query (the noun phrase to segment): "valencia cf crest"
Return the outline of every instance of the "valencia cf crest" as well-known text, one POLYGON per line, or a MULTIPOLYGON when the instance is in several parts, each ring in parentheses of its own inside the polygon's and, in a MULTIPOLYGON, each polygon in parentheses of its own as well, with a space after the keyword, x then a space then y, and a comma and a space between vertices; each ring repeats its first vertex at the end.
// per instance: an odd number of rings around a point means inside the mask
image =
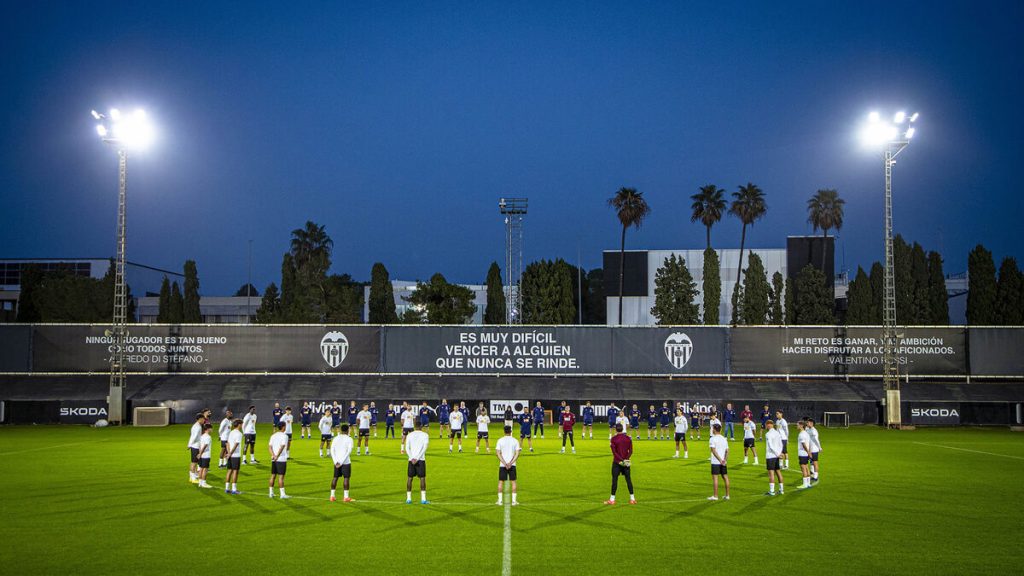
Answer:
POLYGON ((665 342, 664 347, 665 354, 670 363, 677 369, 683 368, 692 356, 693 346, 692 342, 686 334, 681 332, 676 332, 668 336, 665 342))
POLYGON ((321 353, 324 359, 331 368, 336 368, 341 365, 347 355, 349 348, 349 344, 345 335, 340 332, 329 332, 323 336, 320 345, 321 353))

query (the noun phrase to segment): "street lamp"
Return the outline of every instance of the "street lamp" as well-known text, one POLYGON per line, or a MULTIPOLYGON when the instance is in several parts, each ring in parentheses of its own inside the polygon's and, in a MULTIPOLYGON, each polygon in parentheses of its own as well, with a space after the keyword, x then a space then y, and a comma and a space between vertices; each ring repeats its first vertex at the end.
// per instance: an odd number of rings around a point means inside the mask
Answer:
POLYGON ((861 132, 861 140, 867 147, 884 150, 885 196, 885 257, 883 291, 883 381, 886 394, 886 421, 890 428, 901 428, 901 398, 897 359, 895 354, 896 332, 896 305, 894 279, 894 265, 892 219, 892 201, 891 178, 896 156, 908 146, 916 131, 915 123, 920 115, 916 112, 910 115, 902 111, 894 113, 892 122, 884 120, 878 112, 871 112, 861 132))
POLYGON ((126 168, 128 150, 142 150, 152 142, 154 131, 145 112, 141 108, 127 115, 114 107, 107 115, 92 110, 92 117, 99 122, 95 129, 101 140, 117 149, 119 161, 119 185, 117 231, 117 255, 115 263, 114 309, 110 334, 112 339, 108 404, 108 421, 113 424, 123 423, 124 417, 124 389, 126 381, 126 370, 124 353, 127 334, 127 288, 125 278, 126 254, 126 168))

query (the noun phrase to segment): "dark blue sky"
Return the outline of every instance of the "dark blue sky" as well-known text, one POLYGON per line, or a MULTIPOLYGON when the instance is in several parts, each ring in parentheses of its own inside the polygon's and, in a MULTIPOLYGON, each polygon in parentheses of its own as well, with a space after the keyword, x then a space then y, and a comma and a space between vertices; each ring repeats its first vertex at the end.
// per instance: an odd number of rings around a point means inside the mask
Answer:
MULTIPOLYGON (((654 211, 641 230, 627 235, 628 248, 700 248, 704 229, 689 222, 689 195, 711 182, 731 191, 750 180, 765 189, 769 212, 748 234, 748 246, 783 247, 785 235, 807 233, 805 201, 817 188, 836 187, 848 203, 840 244, 849 268, 881 258, 883 163, 857 145, 855 129, 870 109, 921 111, 919 134, 895 167, 896 230, 945 255, 947 273, 965 270, 967 251, 981 241, 997 255, 1023 256, 1018 228, 1024 205, 1016 176, 1024 158, 1022 2, 874 3, 691 7, 686 3, 411 3, 221 4, 184 8, 180 2, 115 4, 45 2, 8 5, 0 27, 0 98, 5 126, 0 134, 0 257, 112 256, 116 203, 116 155, 97 141, 90 108, 145 106, 160 126, 157 146, 132 158, 129 173, 129 260, 175 269, 190 256, 198 261, 204 294, 228 294, 245 282, 247 241, 253 239, 255 285, 276 281, 290 231, 310 219, 326 225, 336 244, 333 270, 367 280, 373 261, 384 261, 394 278, 425 279, 438 270, 456 282, 482 282, 489 262, 503 260, 503 229, 496 203, 501 195, 530 197, 525 259, 563 257, 575 262, 578 245, 586 268, 600 266, 600 250, 618 247, 619 230, 606 201, 621 185, 642 190, 654 211)), ((738 247, 740 225, 730 217, 712 231, 716 247, 738 247)))

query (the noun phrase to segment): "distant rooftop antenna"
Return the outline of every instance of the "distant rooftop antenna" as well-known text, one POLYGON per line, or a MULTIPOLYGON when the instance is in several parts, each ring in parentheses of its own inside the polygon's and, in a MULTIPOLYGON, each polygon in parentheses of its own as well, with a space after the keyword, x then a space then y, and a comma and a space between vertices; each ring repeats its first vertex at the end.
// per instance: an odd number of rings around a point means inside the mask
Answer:
POLYGON ((523 246, 523 219, 527 212, 528 204, 528 198, 500 198, 499 203, 500 212, 504 217, 506 239, 505 269, 507 284, 506 324, 522 324, 522 317, 521 281, 523 266, 522 258, 523 246))

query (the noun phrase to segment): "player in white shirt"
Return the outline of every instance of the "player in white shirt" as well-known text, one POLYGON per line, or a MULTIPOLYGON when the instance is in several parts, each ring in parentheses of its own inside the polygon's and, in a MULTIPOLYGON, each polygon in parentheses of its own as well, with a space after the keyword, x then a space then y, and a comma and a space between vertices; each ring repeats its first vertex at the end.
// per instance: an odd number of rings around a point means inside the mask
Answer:
POLYGON ((779 494, 784 494, 783 478, 781 471, 780 460, 783 454, 784 445, 781 433, 775 428, 775 424, 772 420, 768 420, 765 425, 766 465, 769 477, 769 491, 766 495, 775 496, 775 482, 778 481, 779 487, 779 494))
POLYGON ((449 453, 453 452, 455 438, 457 437, 459 441, 458 452, 463 452, 462 438, 463 434, 464 416, 462 412, 457 409, 453 409, 449 415, 450 435, 449 453))
POLYGON ((797 444, 798 442, 798 456, 800 468, 802 476, 802 484, 800 489, 811 488, 811 480, 809 470, 809 466, 812 442, 811 436, 809 432, 805 421, 797 421, 798 433, 797 444))
POLYGON ((198 473, 198 458, 200 439, 202 432, 203 423, 205 419, 204 414, 200 412, 195 414, 195 421, 190 430, 189 440, 187 446, 190 452, 189 478, 189 482, 195 484, 199 484, 198 473))
POLYGON ((425 456, 429 441, 429 435, 422 431, 422 424, 418 421, 414 423, 415 430, 407 435, 404 441, 404 450, 408 459, 407 486, 407 504, 412 504, 412 481, 415 476, 420 480, 421 504, 429 504, 426 493, 426 475, 425 456))
POLYGON ((403 408, 400 416, 402 424, 403 441, 401 445, 401 453, 404 454, 406 437, 414 430, 415 424, 417 421, 415 413, 407 402, 403 402, 403 408))
POLYGON ((488 426, 490 422, 490 418, 485 411, 481 411, 476 419, 478 429, 477 434, 477 439, 475 452, 479 452, 480 439, 484 439, 486 450, 489 454, 489 431, 488 426))
POLYGON ((366 455, 370 455, 369 443, 370 435, 370 429, 372 417, 368 404, 363 404, 362 409, 356 416, 358 427, 358 436, 356 450, 356 454, 359 455, 363 443, 365 440, 366 451, 366 455))
POLYGON ((212 439, 209 432, 212 428, 212 424, 206 423, 202 427, 202 431, 199 443, 198 468, 198 476, 199 480, 198 485, 201 488, 213 488, 206 481, 212 453, 211 447, 212 443, 212 439))
POLYGON ((286 406, 284 412, 278 421, 285 424, 284 432, 288 438, 288 450, 290 450, 293 431, 293 423, 294 419, 291 406, 286 406))
POLYGON ((730 484, 727 472, 727 462, 729 450, 728 441, 721 435, 722 425, 720 423, 711 425, 711 436, 709 440, 709 445, 711 457, 711 472, 713 479, 713 495, 707 499, 716 502, 718 498, 719 477, 724 480, 725 488, 725 493, 724 500, 730 500, 730 484))
POLYGON ((676 448, 674 458, 679 458, 679 453, 680 443, 682 443, 684 454, 684 459, 688 459, 688 447, 686 441, 686 434, 688 427, 687 420, 682 408, 677 408, 674 420, 674 435, 676 448))
POLYGON ((319 453, 320 457, 323 458, 325 449, 329 450, 332 443, 333 433, 333 420, 331 411, 329 409, 324 412, 323 416, 318 423, 318 428, 321 435, 321 439, 319 453))
POLYGON ((744 418, 743 427, 744 440, 743 438, 744 454, 743 464, 748 464, 748 451, 753 454, 754 459, 753 464, 756 465, 759 463, 755 445, 755 435, 757 428, 757 426, 749 416, 744 418))
POLYGON ((623 429, 623 434, 629 435, 629 429, 630 425, 628 417, 625 412, 625 407, 620 412, 616 419, 616 425, 621 425, 623 429))
POLYGON ((290 498, 285 491, 285 477, 288 457, 289 455, 288 450, 289 438, 285 432, 286 422, 279 420, 277 427, 277 431, 271 435, 268 445, 271 458, 271 475, 269 483, 269 497, 274 498, 273 490, 276 482, 279 483, 279 488, 280 498, 285 499, 290 498))
POLYGON ((810 455, 811 477, 811 483, 818 483, 819 465, 819 453, 821 450, 821 444, 815 420, 809 417, 805 419, 807 431, 810 437, 810 455))
POLYGON ((232 410, 226 410, 224 419, 220 422, 218 434, 221 446, 219 461, 219 468, 225 468, 227 465, 228 452, 227 454, 227 441, 232 427, 233 415, 232 410))
POLYGON ((333 461, 334 467, 334 472, 331 485, 330 500, 332 502, 336 501, 336 487, 339 477, 343 477, 343 502, 354 502, 349 496, 349 492, 351 471, 351 462, 350 458, 353 447, 353 443, 352 438, 348 435, 349 429, 347 424, 342 425, 340 434, 334 440, 330 448, 330 455, 333 461))
POLYGON ((786 470, 789 468, 788 463, 788 444, 789 432, 788 423, 783 416, 783 412, 779 409, 776 413, 775 427, 782 439, 782 450, 780 460, 781 470, 786 470))
POLYGON ((227 448, 228 458, 225 489, 225 493, 232 494, 240 494, 237 488, 237 484, 238 472, 240 468, 244 437, 242 431, 243 421, 240 419, 235 419, 232 423, 232 428, 228 438, 228 446, 227 448))
POLYGON ((245 464, 245 458, 247 452, 249 455, 249 464, 259 464, 255 457, 256 431, 257 414, 255 406, 250 406, 247 413, 244 417, 242 431, 245 438, 245 442, 242 453, 242 463, 245 464))
POLYGON ((709 424, 709 428, 713 427, 716 423, 717 424, 721 425, 722 423, 719 418, 719 416, 718 412, 713 412, 710 418, 709 424))
POLYGON ((507 480, 511 482, 512 507, 518 505, 517 496, 517 474, 516 463, 521 453, 520 443, 512 435, 512 426, 504 426, 504 436, 496 444, 496 454, 499 460, 498 500, 497 505, 503 505, 504 483, 507 480))

